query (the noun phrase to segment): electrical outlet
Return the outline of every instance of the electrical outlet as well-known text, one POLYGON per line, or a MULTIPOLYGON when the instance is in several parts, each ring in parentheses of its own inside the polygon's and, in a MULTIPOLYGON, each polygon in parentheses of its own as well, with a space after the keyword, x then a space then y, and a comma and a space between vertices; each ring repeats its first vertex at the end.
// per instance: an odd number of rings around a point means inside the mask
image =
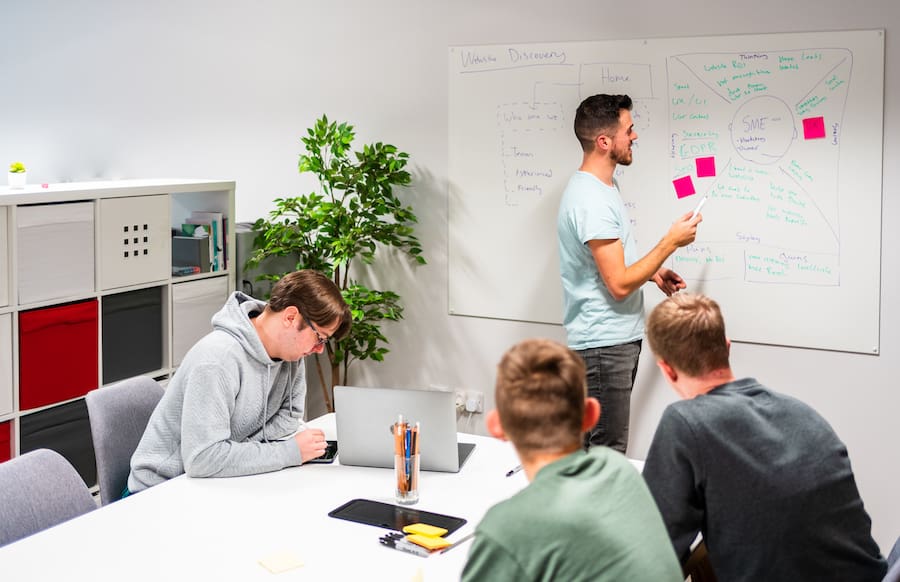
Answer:
POLYGON ((455 390, 455 401, 456 411, 459 413, 465 411, 466 403, 466 395, 465 391, 461 390, 455 390))
POLYGON ((477 391, 468 391, 465 403, 465 411, 472 413, 483 413, 484 409, 484 396, 483 392, 477 391))

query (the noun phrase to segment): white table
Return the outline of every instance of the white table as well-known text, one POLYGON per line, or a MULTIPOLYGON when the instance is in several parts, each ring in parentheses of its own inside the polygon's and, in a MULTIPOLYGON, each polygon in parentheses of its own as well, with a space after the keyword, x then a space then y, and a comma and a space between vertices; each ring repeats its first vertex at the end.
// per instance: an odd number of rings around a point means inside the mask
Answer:
MULTIPOLYGON (((128 582, 135 580, 266 580, 272 582, 295 580, 378 580, 406 582, 421 574, 425 581, 458 580, 471 542, 443 554, 422 558, 381 546, 377 541, 387 530, 328 517, 327 512, 356 497, 393 503, 393 470, 342 466, 337 463, 308 465, 262 475, 220 479, 195 479, 182 476, 0 549, 0 579, 19 582, 77 580, 128 582), (274 576, 257 561, 279 552, 288 552, 303 561, 304 566, 274 576)), ((421 472, 420 500, 413 508, 466 518, 469 522, 448 537, 452 541, 472 532, 489 507, 513 494, 528 484, 522 471, 507 479, 506 472, 519 463, 511 444, 483 436, 460 434, 460 440, 478 444, 460 473, 421 472)), ((334 415, 330 414, 308 423, 325 431, 327 438, 335 438, 334 415)))

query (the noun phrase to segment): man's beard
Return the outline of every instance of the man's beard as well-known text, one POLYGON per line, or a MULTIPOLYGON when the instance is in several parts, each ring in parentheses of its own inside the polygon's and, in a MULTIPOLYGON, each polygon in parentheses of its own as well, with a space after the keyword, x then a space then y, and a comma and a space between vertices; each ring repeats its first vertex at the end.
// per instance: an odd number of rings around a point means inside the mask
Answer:
POLYGON ((610 155, 610 159, 618 165, 627 166, 631 164, 633 160, 633 154, 631 150, 630 151, 630 144, 628 147, 621 150, 615 149, 611 150, 610 155))

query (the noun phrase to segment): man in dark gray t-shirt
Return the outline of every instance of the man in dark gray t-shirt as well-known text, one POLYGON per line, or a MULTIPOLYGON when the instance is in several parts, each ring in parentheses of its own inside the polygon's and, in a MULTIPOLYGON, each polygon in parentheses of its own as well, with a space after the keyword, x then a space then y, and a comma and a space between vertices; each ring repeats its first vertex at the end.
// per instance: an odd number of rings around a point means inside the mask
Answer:
POLYGON ((806 580, 881 581, 887 566, 871 534, 871 522, 858 492, 846 448, 826 420, 809 406, 793 398, 769 390, 752 378, 736 379, 731 370, 723 319, 717 303, 704 296, 677 294, 662 302, 647 319, 647 338, 663 376, 683 399, 666 408, 651 445, 643 474, 661 512, 677 556, 683 561, 698 533, 703 533, 711 564, 720 582, 743 580, 806 580))

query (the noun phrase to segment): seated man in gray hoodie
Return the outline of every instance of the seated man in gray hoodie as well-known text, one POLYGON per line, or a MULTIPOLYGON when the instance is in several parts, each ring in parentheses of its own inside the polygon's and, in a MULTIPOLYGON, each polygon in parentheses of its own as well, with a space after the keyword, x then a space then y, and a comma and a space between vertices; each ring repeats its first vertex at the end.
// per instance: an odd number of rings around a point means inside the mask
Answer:
POLYGON ((303 270, 286 275, 273 286, 268 304, 236 291, 212 320, 213 330, 190 349, 169 383, 132 458, 126 496, 185 473, 193 477, 227 477, 262 473, 298 465, 325 453, 326 443, 322 430, 304 428, 302 420, 306 394, 304 356, 322 352, 328 338, 340 339, 350 331, 351 315, 338 287, 329 278, 315 271, 303 270))

